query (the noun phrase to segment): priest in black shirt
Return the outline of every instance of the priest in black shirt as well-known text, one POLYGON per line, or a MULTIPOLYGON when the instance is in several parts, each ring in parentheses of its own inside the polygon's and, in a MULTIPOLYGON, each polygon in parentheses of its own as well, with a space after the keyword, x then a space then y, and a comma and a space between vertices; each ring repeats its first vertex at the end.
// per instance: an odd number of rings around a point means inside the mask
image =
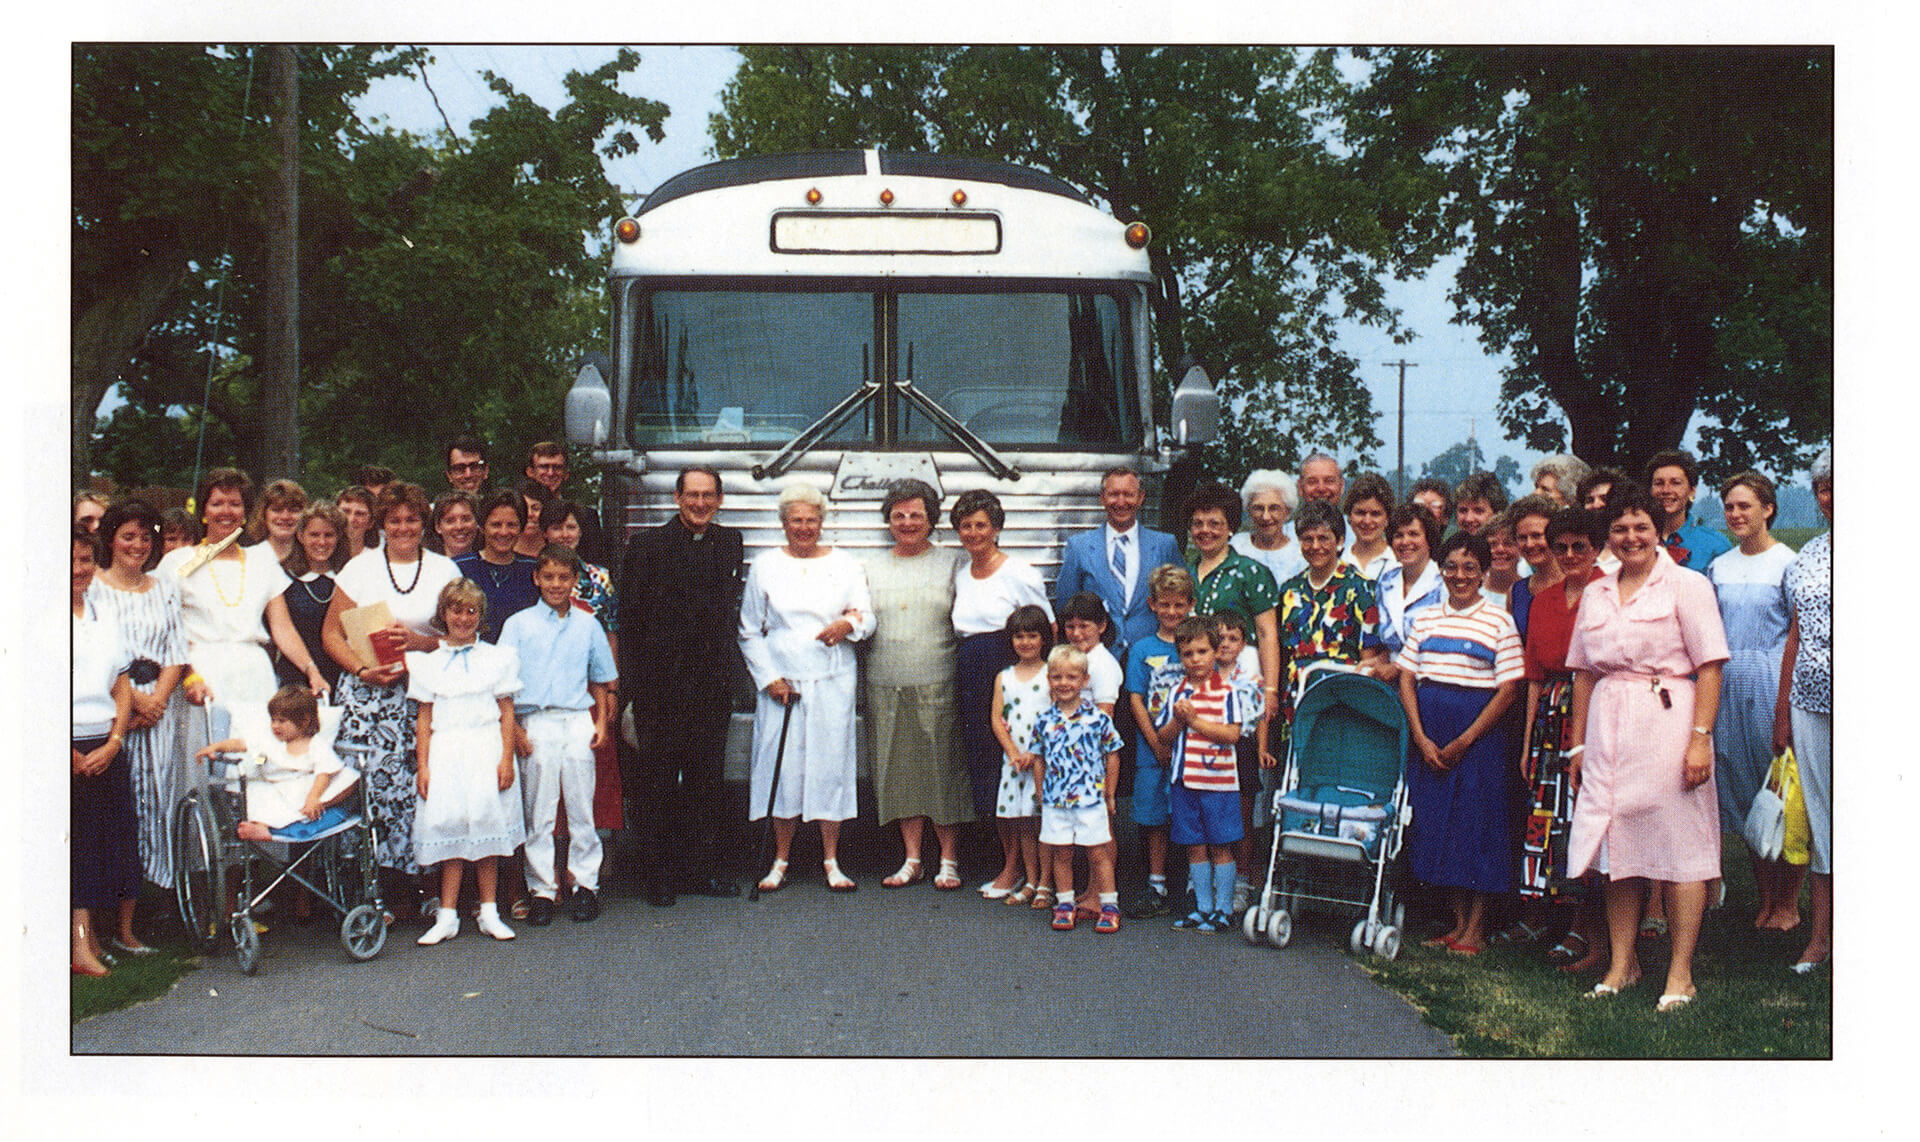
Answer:
POLYGON ((675 486, 676 515, 661 525, 636 533, 626 545, 618 587, 622 618, 619 664, 623 696, 631 702, 638 748, 622 783, 638 793, 639 839, 650 904, 673 905, 677 892, 722 896, 738 896, 740 888, 728 872, 733 855, 722 851, 723 759, 737 667, 739 613, 744 575, 743 543, 740 531, 714 522, 722 501, 721 475, 709 467, 693 467, 679 473, 675 486))

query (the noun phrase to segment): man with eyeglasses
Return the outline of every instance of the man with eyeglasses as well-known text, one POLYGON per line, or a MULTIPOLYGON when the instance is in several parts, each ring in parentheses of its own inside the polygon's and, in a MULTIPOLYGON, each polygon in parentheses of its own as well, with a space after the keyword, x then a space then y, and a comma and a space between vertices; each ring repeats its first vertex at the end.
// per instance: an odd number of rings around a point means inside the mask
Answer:
POLYGON ((556 499, 568 499, 575 504, 581 532, 577 553, 587 562, 607 566, 614 561, 605 547, 602 526, 596 509, 590 505, 562 494, 561 488, 569 476, 567 455, 563 445, 550 441, 540 441, 530 448, 524 475, 547 488, 556 499))
POLYGON ((483 497, 488 475, 488 465, 485 443, 470 435, 462 435, 450 442, 446 449, 446 480, 451 489, 471 494, 477 498, 483 497))

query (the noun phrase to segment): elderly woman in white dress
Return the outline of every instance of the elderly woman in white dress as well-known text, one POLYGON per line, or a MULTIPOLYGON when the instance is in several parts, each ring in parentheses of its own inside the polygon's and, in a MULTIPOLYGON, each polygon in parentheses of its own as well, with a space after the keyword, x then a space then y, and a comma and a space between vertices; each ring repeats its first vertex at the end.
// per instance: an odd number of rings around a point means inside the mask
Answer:
POLYGON ((759 554, 749 567, 741 609, 739 644, 758 694, 749 786, 749 820, 767 817, 770 795, 776 851, 772 867, 758 885, 762 892, 778 890, 785 883, 792 842, 800 818, 820 823, 827 887, 836 892, 853 892, 858 885, 839 869, 837 857, 840 823, 856 815, 855 711, 857 666, 851 643, 873 633, 875 620, 864 571, 850 553, 820 544, 826 497, 809 483, 789 483, 778 500, 786 544, 759 554), (785 721, 789 716, 777 792, 772 779, 785 721))

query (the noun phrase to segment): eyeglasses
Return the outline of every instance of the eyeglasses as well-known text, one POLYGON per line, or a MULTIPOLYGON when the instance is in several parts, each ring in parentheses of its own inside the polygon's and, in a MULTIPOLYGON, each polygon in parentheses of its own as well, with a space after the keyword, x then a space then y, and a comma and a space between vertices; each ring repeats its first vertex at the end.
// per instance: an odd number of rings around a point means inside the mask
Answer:
POLYGON ((1583 541, 1579 543, 1567 543, 1549 544, 1549 550, 1558 555, 1576 555, 1590 553, 1593 549, 1591 544, 1583 541))
POLYGON ((488 467, 487 460, 474 461, 448 464, 448 471, 459 473, 483 471, 488 467))
POLYGON ((547 472, 566 472, 567 466, 565 462, 555 462, 536 462, 532 466, 536 471, 547 472))

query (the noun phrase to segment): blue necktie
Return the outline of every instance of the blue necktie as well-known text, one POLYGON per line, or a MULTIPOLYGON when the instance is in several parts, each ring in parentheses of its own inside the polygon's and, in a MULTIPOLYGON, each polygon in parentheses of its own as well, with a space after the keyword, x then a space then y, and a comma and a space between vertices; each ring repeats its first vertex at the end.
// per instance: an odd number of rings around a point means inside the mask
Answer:
POLYGON ((1112 566, 1116 577, 1125 588, 1128 582, 1126 571, 1126 552, 1130 536, 1123 533, 1116 536, 1112 551, 1112 566))

